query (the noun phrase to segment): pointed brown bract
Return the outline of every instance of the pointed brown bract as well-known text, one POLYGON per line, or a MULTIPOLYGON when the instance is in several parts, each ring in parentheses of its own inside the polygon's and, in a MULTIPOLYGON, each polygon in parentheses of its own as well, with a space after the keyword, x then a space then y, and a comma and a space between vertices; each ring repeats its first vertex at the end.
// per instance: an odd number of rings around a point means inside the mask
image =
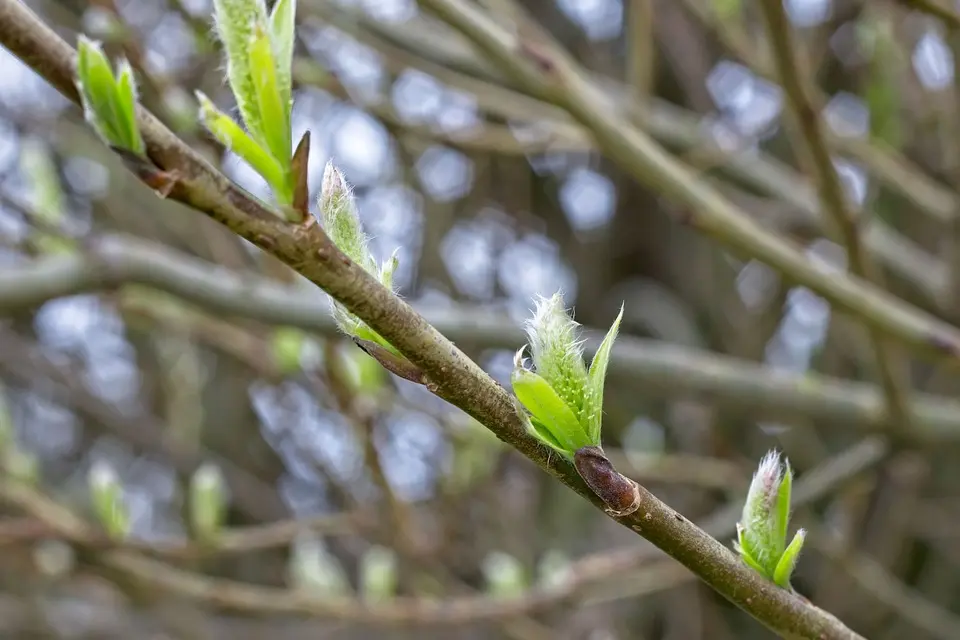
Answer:
POLYGON ((293 201, 292 206, 294 211, 298 212, 302 217, 301 221, 308 221, 312 219, 308 210, 309 193, 308 188, 308 169, 310 142, 310 131, 306 131, 297 146, 291 161, 291 171, 294 183, 293 201))
POLYGON ((176 171, 166 171, 159 168, 148 159, 136 154, 132 151, 121 147, 111 146, 111 150, 119 156, 126 168, 135 174, 145 184, 152 189, 162 198, 168 198, 182 176, 176 171))
POLYGON ((353 339, 357 346, 380 363, 387 370, 402 378, 418 384, 425 384, 426 380, 425 376, 419 368, 408 360, 391 352, 375 342, 353 336, 353 339))

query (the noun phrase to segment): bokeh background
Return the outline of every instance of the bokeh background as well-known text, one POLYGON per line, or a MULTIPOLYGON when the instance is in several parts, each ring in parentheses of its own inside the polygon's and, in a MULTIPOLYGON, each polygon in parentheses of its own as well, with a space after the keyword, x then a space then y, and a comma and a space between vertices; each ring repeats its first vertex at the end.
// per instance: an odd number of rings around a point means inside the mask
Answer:
MULTIPOLYGON (((0 277, 0 370, 6 407, 2 415, 6 471, 33 474, 43 495, 90 520, 88 474, 106 463, 121 479, 136 549, 179 568, 290 594, 319 593, 330 605, 299 612, 223 610, 213 598, 145 587, 103 567, 110 545, 90 531, 67 541, 48 532, 7 494, 0 509, 0 638, 346 638, 684 639, 765 638, 771 635, 628 530, 619 527, 461 413, 416 386, 385 375, 334 330, 324 293, 196 212, 158 198, 128 173, 83 121, 82 113, 4 49, 0 52, 0 277), (41 273, 61 247, 105 234, 129 234, 157 246, 166 265, 185 265, 215 281, 268 282, 279 292, 273 316, 313 309, 308 331, 269 321, 236 290, 234 315, 119 277, 82 292, 54 285, 18 295, 15 273, 41 273), (199 551, 186 540, 186 491, 193 473, 205 463, 217 464, 229 486, 234 547, 199 551), (397 596, 432 599, 433 610, 384 596, 355 615, 374 596, 363 587, 371 566, 395 566, 397 596), (410 615, 405 626, 380 615, 391 606, 410 615), (462 612, 462 620, 437 625, 435 611, 462 612)), ((753 469, 767 449, 782 449, 798 472, 794 524, 812 532, 795 580, 797 589, 869 638, 960 638, 960 409, 957 372, 919 359, 910 366, 914 419, 897 425, 885 414, 872 349, 860 324, 833 313, 826 301, 695 232, 681 208, 633 180, 597 150, 589 134, 559 109, 538 100, 412 0, 299 0, 294 137, 311 130, 310 183, 314 204, 324 164, 332 158, 350 181, 374 253, 382 259, 399 250, 399 293, 504 384, 535 296, 561 291, 589 337, 605 329, 626 302, 605 401, 604 446, 621 470, 728 542, 753 469)), ((845 252, 819 214, 816 194, 782 122, 785 96, 775 80, 756 3, 741 0, 523 0, 522 6, 567 47, 601 88, 634 111, 643 128, 764 226, 787 236, 825 269, 846 269, 845 252)), ((792 0, 784 2, 812 69, 838 172, 861 212, 860 231, 895 294, 950 321, 958 321, 960 95, 954 77, 954 32, 907 1, 792 0)), ((269 197, 261 178, 197 127, 194 89, 232 110, 208 0, 31 0, 27 4, 71 44, 84 32, 137 69, 143 104, 252 194, 269 197)), ((495 15, 507 15, 509 2, 479 2, 495 15)))

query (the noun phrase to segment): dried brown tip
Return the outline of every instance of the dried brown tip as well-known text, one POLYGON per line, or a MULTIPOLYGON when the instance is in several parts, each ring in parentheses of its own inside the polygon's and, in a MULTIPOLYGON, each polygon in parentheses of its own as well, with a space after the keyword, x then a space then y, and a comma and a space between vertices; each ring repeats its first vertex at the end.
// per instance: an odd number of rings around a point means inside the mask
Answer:
POLYGON ((587 445, 574 453, 574 464, 578 472, 590 488, 606 505, 605 512, 615 517, 626 516, 636 511, 640 507, 641 495, 637 483, 617 472, 600 447, 587 445))
POLYGON ((354 335, 353 340, 358 347, 377 361, 387 370, 402 378, 418 384, 426 384, 426 377, 418 367, 408 360, 391 352, 375 342, 359 338, 354 335))
POLYGON ((293 155, 291 163, 291 169, 294 180, 294 190, 292 206, 295 211, 302 215, 304 221, 313 220, 309 214, 308 170, 310 139, 310 132, 306 131, 300 140, 293 155))

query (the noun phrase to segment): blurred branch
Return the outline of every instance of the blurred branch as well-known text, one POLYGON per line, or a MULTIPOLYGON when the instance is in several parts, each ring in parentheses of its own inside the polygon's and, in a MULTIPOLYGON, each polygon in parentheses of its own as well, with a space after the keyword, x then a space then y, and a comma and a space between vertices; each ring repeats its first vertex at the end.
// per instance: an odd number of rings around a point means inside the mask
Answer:
MULTIPOLYGON (((524 138, 509 141, 503 128, 488 123, 450 137, 448 141, 456 146, 491 145, 503 154, 595 149, 598 142, 564 110, 526 92, 465 46, 462 35, 442 29, 420 16, 412 16, 401 24, 379 21, 358 8, 330 4, 325 0, 305 5, 305 13, 316 14, 359 41, 380 51, 384 65, 398 73, 406 66, 417 68, 450 86, 469 93, 476 97, 478 109, 512 123, 535 123, 524 138), (430 33, 429 39, 414 36, 420 33, 430 33)), ((630 115, 659 142, 678 152, 704 148, 717 158, 718 170, 737 182, 768 196, 779 198, 796 209, 806 223, 824 227, 818 200, 806 177, 759 149, 744 153, 721 147, 706 126, 709 120, 652 96, 647 109, 630 115)), ((831 144, 861 162, 939 220, 951 220, 958 203, 954 193, 906 163, 904 159, 869 142, 830 135, 831 144)), ((864 245, 889 269, 918 286, 918 291, 934 302, 943 298, 948 279, 946 265, 880 220, 874 219, 862 229, 864 245)), ((356 95, 352 102, 391 122, 396 119, 388 109, 356 95)), ((717 28, 722 40, 728 35, 721 25, 714 25, 705 12, 697 8, 698 16, 717 28)), ((413 127, 414 132, 435 137, 444 135, 422 127, 413 127)), ((745 45, 734 48, 739 56, 751 49, 745 45)), ((610 100, 619 100, 615 91, 610 91, 610 100)), ((757 71, 768 78, 770 74, 766 68, 757 71)), ((300 78, 306 82, 311 74, 301 73, 300 78)), ((631 103, 623 101, 622 108, 629 109, 631 103)), ((300 67, 313 65, 304 61, 300 67)))
MULTIPOLYGON (((568 580, 552 588, 535 589, 515 598, 498 598, 482 595, 432 600, 398 597, 381 604, 370 604, 348 597, 318 596, 302 591, 258 586, 230 580, 214 578, 176 568, 138 553, 135 546, 100 553, 98 559, 102 564, 142 583, 210 606, 252 614, 296 614, 383 626, 428 625, 456 625, 485 620, 500 620, 549 608, 575 597, 585 588, 616 574, 616 566, 599 555, 581 563, 568 580)), ((16 482, 0 479, 0 500, 16 506, 44 523, 67 540, 88 540, 97 535, 94 529, 68 509, 50 499, 38 490, 16 482)), ((671 587, 681 574, 660 568, 660 576, 674 577, 660 582, 662 589, 671 587)))
POLYGON ((946 6, 942 0, 896 0, 901 4, 905 6, 930 15, 944 21, 947 26, 953 28, 960 28, 960 14, 946 6))
POLYGON ((8 329, 0 329, 0 374, 25 386, 35 386, 42 393, 52 396, 141 450, 164 453, 178 472, 190 475, 206 460, 212 458, 221 468, 238 508, 253 518, 262 521, 278 520, 286 516, 288 511, 275 488, 269 486, 230 460, 222 457, 185 451, 166 435, 170 430, 155 417, 141 413, 126 415, 91 393, 80 378, 62 369, 49 360, 41 350, 8 329))
POLYGON ((290 519, 254 526, 226 529, 219 533, 217 539, 208 543, 199 544, 189 540, 171 540, 143 541, 131 539, 119 543, 105 534, 92 528, 68 531, 52 526, 48 521, 37 518, 6 519, 0 521, 0 546, 56 538, 64 538, 73 544, 95 551, 109 551, 121 548, 166 559, 183 560, 245 554, 287 546, 299 535, 306 532, 329 536, 355 534, 357 526, 365 517, 359 514, 345 514, 318 516, 313 518, 290 519))
MULTIPOLYGON (((813 106, 809 97, 811 90, 807 77, 807 70, 801 67, 792 28, 782 3, 762 2, 761 9, 767 28, 780 81, 784 88, 794 119, 794 124, 799 130, 798 140, 801 156, 805 156, 808 169, 815 175, 823 208, 829 214, 838 228, 845 247, 850 270, 859 277, 880 284, 879 272, 861 242, 858 215, 851 207, 827 146, 819 113, 813 106)), ((899 431, 909 431, 909 383, 906 377, 907 363, 884 335, 874 328, 867 328, 876 354, 876 363, 881 384, 887 398, 887 408, 899 431)))
MULTIPOLYGON (((82 253, 47 258, 0 271, 0 310, 8 313, 42 304, 49 299, 136 283, 166 291, 213 313, 251 319, 273 325, 291 326, 324 335, 337 335, 326 300, 300 287, 287 286, 250 274, 240 274, 136 238, 110 234, 88 242, 82 253)), ((612 355, 610 375, 642 384, 646 393, 671 394, 701 393, 729 404, 780 414, 832 420, 837 424, 881 432, 897 425, 883 409, 883 396, 871 385, 814 374, 770 373, 769 368, 748 361, 662 342, 623 336, 612 355)), ((516 349, 526 341, 521 327, 505 315, 467 307, 452 309, 424 308, 419 311, 429 323, 453 341, 488 348, 516 349)), ((910 408, 911 431, 902 436, 918 442, 956 441, 960 436, 960 402, 919 393, 913 397, 910 408)), ((586 351, 592 355, 602 336, 586 331, 586 351)))
MULTIPOLYGON (((957 195, 941 183, 933 179, 892 148, 877 140, 866 140, 833 134, 829 130, 824 132, 826 143, 836 151, 854 158, 884 182, 901 193, 922 211, 939 221, 945 222, 953 219, 958 203, 957 195)), ((684 0, 684 4, 699 20, 713 29, 726 48, 739 60, 760 76, 773 82, 777 81, 776 71, 768 54, 757 50, 756 40, 741 30, 735 30, 720 20, 701 2, 694 0, 684 0)), ((817 106, 822 106, 828 99, 815 87, 811 87, 811 95, 817 106)))
POLYGON ((879 563, 865 554, 852 551, 845 545, 841 544, 825 530, 819 527, 812 530, 811 543, 831 561, 845 570, 856 582, 865 591, 878 601, 889 607, 915 627, 936 638, 943 640, 953 640, 960 637, 960 618, 949 611, 929 601, 918 592, 910 588, 890 573, 879 563))
POLYGON ((960 353, 960 332, 955 328, 858 278, 824 270, 808 261, 795 247, 760 227, 746 214, 717 193, 622 116, 615 106, 585 77, 568 55, 550 41, 547 35, 524 22, 523 37, 505 32, 473 6, 461 0, 420 0, 422 4, 469 37, 494 60, 537 94, 562 106, 592 131, 602 150, 640 182, 663 193, 686 208, 684 222, 746 255, 770 265, 794 282, 807 287, 827 299, 840 309, 858 317, 874 328, 896 337, 919 352, 935 353, 952 360, 960 353))

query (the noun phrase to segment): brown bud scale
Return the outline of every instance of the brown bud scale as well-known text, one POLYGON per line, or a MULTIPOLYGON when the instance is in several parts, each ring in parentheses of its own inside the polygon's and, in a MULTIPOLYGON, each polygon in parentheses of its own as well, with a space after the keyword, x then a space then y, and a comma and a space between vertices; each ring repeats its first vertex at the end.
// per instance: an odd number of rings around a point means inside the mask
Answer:
POLYGON ((616 517, 620 517, 631 514, 639 508, 641 500, 638 484, 617 472, 600 447, 596 446, 587 446, 576 451, 574 455, 574 464, 578 472, 590 488, 605 503, 607 513, 616 517))

